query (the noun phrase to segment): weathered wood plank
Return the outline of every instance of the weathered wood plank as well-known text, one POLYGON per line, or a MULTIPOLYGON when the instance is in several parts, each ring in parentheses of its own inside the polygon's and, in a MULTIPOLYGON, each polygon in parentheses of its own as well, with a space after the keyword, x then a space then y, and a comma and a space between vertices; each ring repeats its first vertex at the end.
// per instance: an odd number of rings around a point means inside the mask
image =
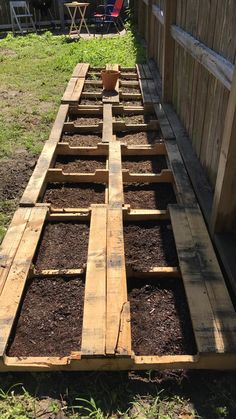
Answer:
POLYGON ((231 302, 209 238, 202 217, 201 213, 198 207, 186 208, 182 206, 171 205, 169 208, 176 244, 183 281, 186 293, 195 336, 199 352, 208 353, 213 352, 217 353, 230 352, 235 349, 236 334, 236 316, 231 302))
POLYGON ((102 142, 108 142, 112 141, 113 129, 113 122, 112 109, 112 105, 107 103, 108 104, 104 104, 103 113, 103 125, 102 138, 102 142))
POLYGON ((107 239, 106 235, 107 227, 107 206, 97 206, 93 205, 91 214, 90 231, 87 264, 85 290, 84 307, 81 351, 82 355, 86 356, 97 355, 105 355, 106 318, 106 243, 107 239))
POLYGON ((27 186, 20 201, 20 206, 33 206, 38 200, 43 186, 46 178, 47 172, 50 166, 54 156, 57 144, 60 140, 62 134, 64 122, 66 119, 68 112, 68 105, 61 105, 60 107, 54 124, 48 141, 45 144, 41 154, 39 158, 33 173, 27 186))
POLYGON ((107 310, 106 343, 106 355, 129 355, 131 352, 131 339, 130 316, 129 304, 127 300, 127 292, 126 275, 124 249, 123 226, 123 221, 121 205, 117 208, 110 207, 108 211, 107 247, 107 310))
POLYGON ((231 89, 231 85, 233 76, 233 64, 222 56, 209 48, 205 45, 193 37, 176 25, 172 25, 171 29, 171 33, 174 40, 184 47, 195 59, 199 62, 212 74, 229 90, 231 89))
POLYGON ((15 213, 6 234, 0 247, 0 295, 5 284, 6 279, 18 248, 20 244, 31 212, 31 208, 18 208, 15 213))
POLYGON ((31 211, 30 217, 21 240, 21 245, 19 246, 12 264, 4 287, 0 296, 0 357, 4 354, 10 334, 18 308, 32 261, 48 210, 45 206, 41 208, 33 208, 31 211))

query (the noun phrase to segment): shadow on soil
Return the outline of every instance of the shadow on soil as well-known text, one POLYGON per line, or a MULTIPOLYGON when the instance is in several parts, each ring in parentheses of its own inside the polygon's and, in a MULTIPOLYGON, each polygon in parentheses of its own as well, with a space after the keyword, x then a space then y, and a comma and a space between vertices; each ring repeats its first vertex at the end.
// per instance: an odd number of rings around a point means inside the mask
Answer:
MULTIPOLYGON (((106 418, 114 412, 124 412, 132 407, 132 402, 137 400, 137 395, 141 397, 160 395, 163 400, 167 397, 182 397, 187 400, 200 417, 205 419, 218 418, 236 418, 236 373, 229 373, 225 372, 219 373, 195 371, 168 371, 162 373, 151 371, 150 372, 110 373, 101 372, 85 373, 16 373, 1 374, 0 387, 7 391, 14 383, 20 383, 19 387, 14 388, 15 394, 20 393, 22 385, 29 394, 40 399, 49 399, 65 403, 68 406, 75 406, 78 402, 76 398, 84 398, 88 400, 92 397, 96 401, 96 406, 102 410, 106 418)), ((123 417, 113 413, 113 418, 123 417)), ((60 416, 48 416, 60 418, 60 416)), ((192 416, 182 416, 188 418, 192 416)))

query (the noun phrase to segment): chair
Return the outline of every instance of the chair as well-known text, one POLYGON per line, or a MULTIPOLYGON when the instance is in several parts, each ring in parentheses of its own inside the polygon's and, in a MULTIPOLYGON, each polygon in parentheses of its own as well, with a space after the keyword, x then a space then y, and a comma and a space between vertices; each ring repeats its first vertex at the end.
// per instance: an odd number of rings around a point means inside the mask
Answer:
POLYGON ((120 32, 118 24, 120 24, 122 28, 123 26, 124 28, 124 24, 120 15, 123 6, 124 0, 112 0, 106 3, 106 5, 102 5, 98 6, 98 11, 94 14, 95 22, 99 25, 103 27, 107 24, 107 34, 109 30, 112 23, 115 27, 118 32, 120 32))
POLYGON ((27 28, 27 32, 30 27, 30 23, 34 31, 37 32, 36 29, 32 16, 32 15, 29 10, 29 7, 26 1, 10 1, 10 10, 12 29, 14 35, 16 31, 14 26, 18 27, 19 31, 23 34, 23 24, 21 20, 25 21, 27 28))

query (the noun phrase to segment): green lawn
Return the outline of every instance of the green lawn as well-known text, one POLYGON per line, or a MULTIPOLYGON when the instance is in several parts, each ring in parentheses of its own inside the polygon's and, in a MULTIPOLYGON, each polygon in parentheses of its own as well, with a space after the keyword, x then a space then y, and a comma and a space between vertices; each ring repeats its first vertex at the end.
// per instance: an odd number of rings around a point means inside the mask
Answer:
MULTIPOLYGON (((188 373, 169 371, 163 375, 151 371, 142 374, 128 373, 109 373, 21 374, 1 374, 0 382, 0 419, 16 419, 39 418, 43 419, 86 418, 102 419, 107 418, 131 418, 189 419, 201 417, 205 419, 236 418, 236 378, 234 374, 221 374, 193 372, 188 373)), ((77 62, 89 62, 96 67, 108 63, 117 63, 127 66, 132 66, 137 62, 145 62, 145 51, 132 33, 128 32, 126 36, 109 39, 96 39, 69 43, 64 36, 52 36, 49 32, 41 36, 33 35, 15 38, 9 36, 0 42, 0 99, 1 103, 0 124, 0 176, 2 168, 11 170, 11 165, 17 164, 17 155, 21 159, 23 155, 27 157, 38 155, 44 142, 48 136, 60 102, 61 97, 73 68, 77 62)), ((7 197, 1 193, 0 183, 0 242, 18 202, 19 195, 7 197)))

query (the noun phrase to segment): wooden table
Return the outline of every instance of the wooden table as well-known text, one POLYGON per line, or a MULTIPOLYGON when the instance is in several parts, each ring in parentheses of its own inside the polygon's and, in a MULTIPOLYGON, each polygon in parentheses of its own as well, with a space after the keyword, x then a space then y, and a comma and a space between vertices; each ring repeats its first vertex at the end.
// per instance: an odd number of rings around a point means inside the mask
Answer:
POLYGON ((84 25, 86 29, 88 34, 90 35, 90 32, 86 23, 85 16, 86 10, 90 3, 86 3, 76 2, 77 1, 69 3, 65 3, 66 8, 67 7, 69 14, 71 18, 71 24, 69 32, 69 36, 76 34, 80 37, 81 30, 83 25, 84 25), (79 28, 76 24, 76 16, 77 10, 79 13, 81 18, 80 21, 79 28))

